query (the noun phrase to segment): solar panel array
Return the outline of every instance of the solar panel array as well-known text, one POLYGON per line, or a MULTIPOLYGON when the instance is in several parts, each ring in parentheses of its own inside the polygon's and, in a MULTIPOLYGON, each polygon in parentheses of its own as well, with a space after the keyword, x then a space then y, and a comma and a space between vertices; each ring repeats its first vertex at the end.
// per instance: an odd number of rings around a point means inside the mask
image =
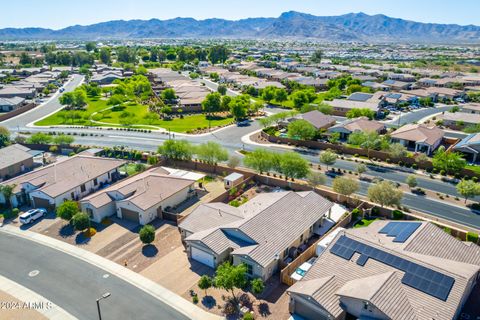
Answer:
POLYGON ((388 236, 394 237, 393 242, 403 243, 420 227, 421 223, 419 222, 390 222, 380 230, 379 233, 385 234, 388 236))
POLYGON ((455 280, 451 277, 441 273, 381 250, 354 240, 342 235, 332 247, 330 252, 347 260, 351 259, 355 252, 361 254, 356 264, 363 266, 367 261, 370 258, 383 263, 406 273, 402 279, 402 283, 439 299, 446 301, 455 280))

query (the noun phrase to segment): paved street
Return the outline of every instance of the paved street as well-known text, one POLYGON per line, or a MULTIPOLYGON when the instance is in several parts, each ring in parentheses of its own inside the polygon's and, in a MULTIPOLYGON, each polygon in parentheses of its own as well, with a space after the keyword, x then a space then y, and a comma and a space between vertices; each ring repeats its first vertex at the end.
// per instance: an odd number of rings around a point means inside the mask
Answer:
POLYGON ((111 296, 107 299, 101 301, 102 318, 106 320, 127 319, 188 319, 170 307, 142 290, 113 275, 104 278, 105 271, 88 263, 64 253, 26 239, 0 232, 0 243, 2 258, 0 262, 0 274, 45 297, 79 319, 98 319, 96 303, 96 299, 106 292, 110 292, 111 296), (32 277, 28 274, 34 270, 39 270, 38 275, 32 277))

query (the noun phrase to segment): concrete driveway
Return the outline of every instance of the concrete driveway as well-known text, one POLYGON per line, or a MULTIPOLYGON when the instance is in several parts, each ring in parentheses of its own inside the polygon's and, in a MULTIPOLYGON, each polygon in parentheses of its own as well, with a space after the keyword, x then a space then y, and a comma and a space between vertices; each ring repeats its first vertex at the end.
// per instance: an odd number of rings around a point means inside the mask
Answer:
POLYGON ((214 274, 214 270, 207 266, 193 260, 189 260, 183 246, 174 250, 157 261, 141 272, 142 275, 158 283, 176 293, 183 296, 186 293, 197 283, 201 276, 205 274, 212 275, 214 274))

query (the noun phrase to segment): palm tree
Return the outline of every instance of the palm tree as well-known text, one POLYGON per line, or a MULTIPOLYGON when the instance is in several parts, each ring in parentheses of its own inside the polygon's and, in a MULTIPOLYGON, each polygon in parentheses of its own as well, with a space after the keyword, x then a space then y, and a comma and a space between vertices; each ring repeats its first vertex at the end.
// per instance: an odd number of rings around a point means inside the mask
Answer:
POLYGON ((0 192, 3 196, 5 200, 6 205, 11 208, 12 207, 11 198, 13 196, 14 192, 13 192, 16 186, 15 184, 11 185, 0 185, 0 192))

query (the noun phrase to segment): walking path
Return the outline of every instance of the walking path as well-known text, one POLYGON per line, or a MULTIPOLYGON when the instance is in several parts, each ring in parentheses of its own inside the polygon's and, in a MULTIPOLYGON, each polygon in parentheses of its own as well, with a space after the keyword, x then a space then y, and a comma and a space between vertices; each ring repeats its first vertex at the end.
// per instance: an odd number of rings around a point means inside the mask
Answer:
POLYGON ((0 300, 2 303, 1 309, 2 319, 25 319, 38 320, 42 319, 63 320, 75 320, 77 319, 60 307, 56 305, 42 296, 34 292, 7 278, 0 275, 0 300))

